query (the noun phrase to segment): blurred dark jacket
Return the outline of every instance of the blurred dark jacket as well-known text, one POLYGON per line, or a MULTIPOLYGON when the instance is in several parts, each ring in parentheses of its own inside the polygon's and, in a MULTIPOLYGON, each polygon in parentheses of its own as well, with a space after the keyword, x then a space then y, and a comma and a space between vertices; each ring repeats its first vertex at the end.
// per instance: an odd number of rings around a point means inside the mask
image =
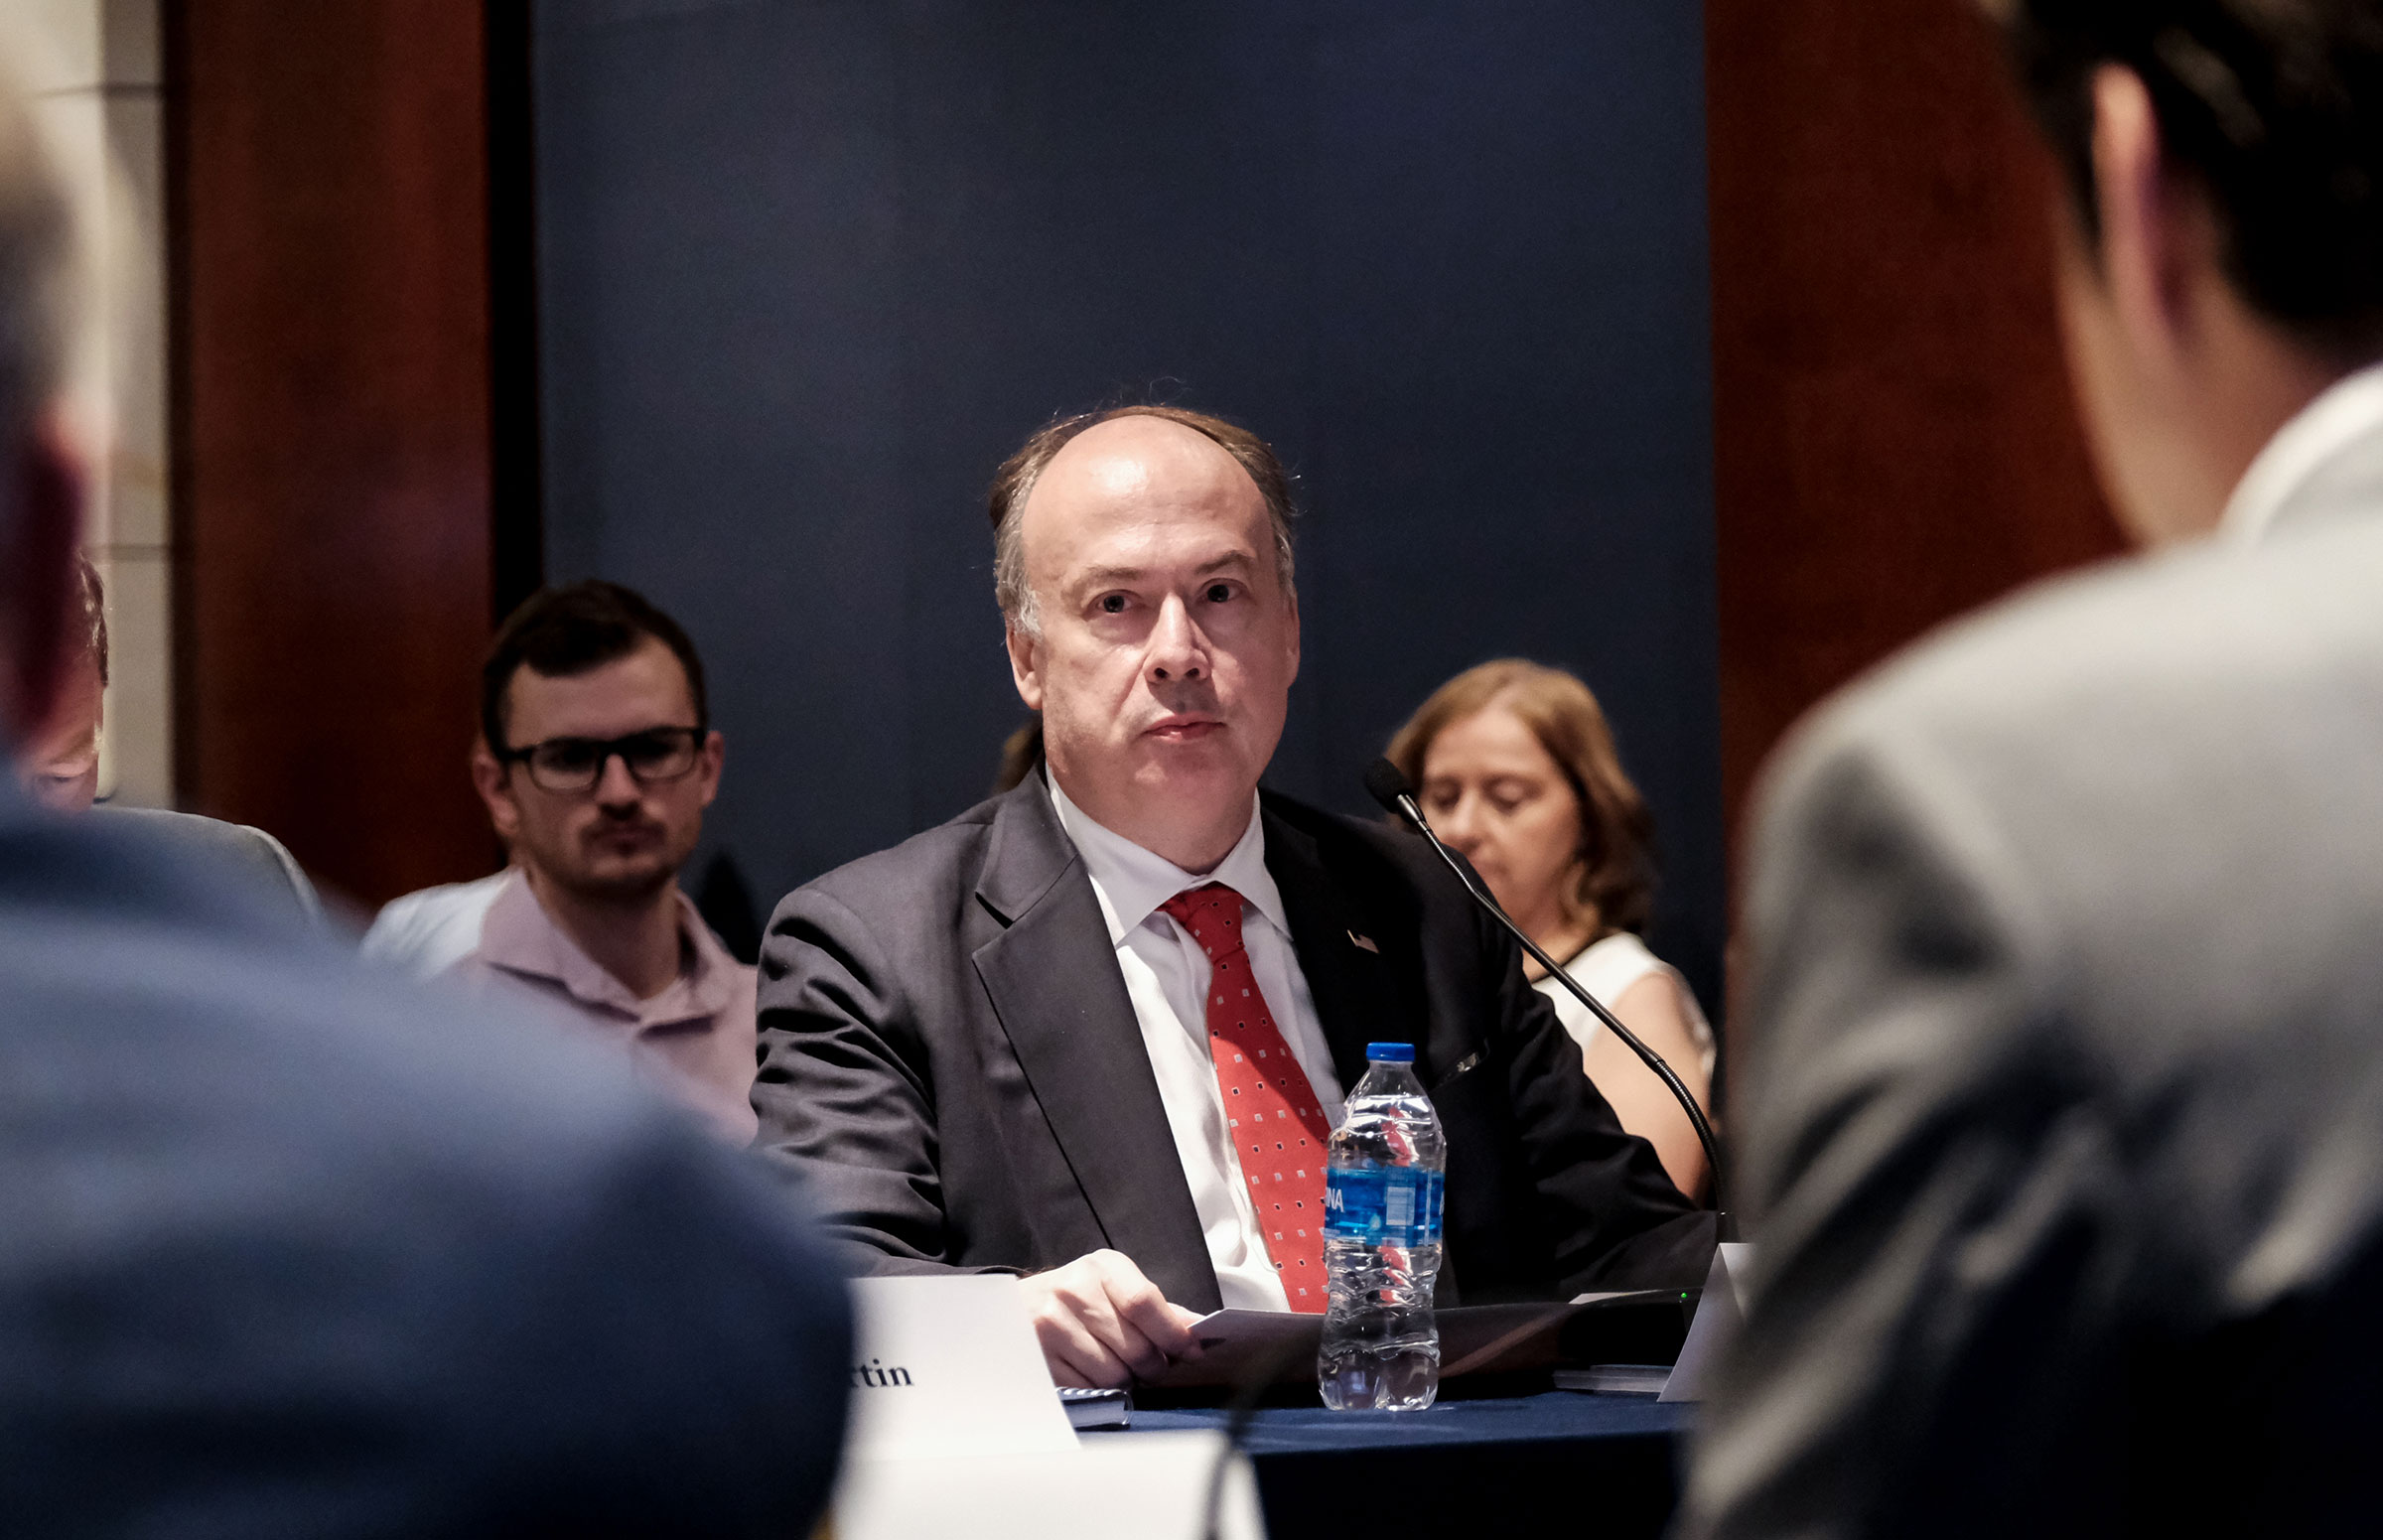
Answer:
POLYGON ((2054 583, 1952 630, 1830 706, 1788 749, 1765 796, 1745 910, 1753 973, 1741 1099, 1744 1200, 1757 1245, 1748 1326, 1703 1421, 1683 1533, 1732 1537, 2369 1534, 2379 1523, 2368 1462, 2383 1443, 2383 410, 2316 460, 2264 528, 2246 518, 2191 546, 2054 583))
POLYGON ((120 822, 141 828, 152 842, 185 851, 198 861, 219 864, 240 873, 260 897, 312 923, 323 921, 321 902, 311 882, 283 844, 263 829, 176 811, 103 804, 91 808, 87 815, 107 824, 120 822))
POLYGON ((843 1289, 788 1203, 602 1057, 576 1052, 551 1033, 361 973, 276 895, 133 819, 59 819, 33 811, 11 783, 0 789, 0 1529, 23 1534, 367 1536, 682 1533, 802 1536, 823 1504, 843 1429, 848 1319, 843 1289))

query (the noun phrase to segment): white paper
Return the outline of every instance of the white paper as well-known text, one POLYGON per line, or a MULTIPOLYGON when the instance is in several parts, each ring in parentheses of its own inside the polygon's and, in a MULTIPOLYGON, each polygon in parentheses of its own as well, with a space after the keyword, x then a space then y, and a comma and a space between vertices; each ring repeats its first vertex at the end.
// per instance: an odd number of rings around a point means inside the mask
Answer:
POLYGON ((1701 1401, 1706 1395, 1716 1363, 1743 1324, 1747 1303, 1745 1276, 1753 1256, 1752 1243, 1724 1243, 1717 1248, 1695 1316, 1677 1361, 1659 1399, 1666 1402, 1701 1401))
MULTIPOLYGON (((1080 1454, 868 1462, 848 1469, 836 1499, 833 1523, 836 1540, 1201 1540, 1210 1482, 1227 1448, 1219 1432, 1094 1434, 1085 1439, 1080 1454)), ((1263 1540, 1264 1530, 1253 1474, 1246 1459, 1236 1456, 1225 1465, 1217 1533, 1226 1540, 1263 1540)))
POLYGON ((1058 1399, 1032 1328, 1018 1280, 1005 1274, 862 1279, 851 1284, 856 1317, 854 1365, 849 1376, 852 1418, 847 1460, 870 1461, 1041 1454, 1074 1457, 1078 1440, 1058 1399))

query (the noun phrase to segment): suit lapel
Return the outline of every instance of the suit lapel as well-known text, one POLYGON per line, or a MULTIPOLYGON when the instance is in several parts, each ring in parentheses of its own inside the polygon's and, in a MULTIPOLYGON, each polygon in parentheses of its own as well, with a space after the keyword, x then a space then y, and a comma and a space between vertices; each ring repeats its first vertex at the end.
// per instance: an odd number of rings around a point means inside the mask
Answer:
POLYGON ((1213 1310, 1220 1304, 1215 1278, 1129 996, 1091 883, 1036 776, 1011 795, 998 812, 977 897, 1005 929, 973 954, 976 970, 1036 1099, 1108 1246, 1130 1255, 1172 1301, 1195 1310, 1213 1310))
POLYGON ((1399 988, 1390 955, 1382 948, 1402 945, 1398 932, 1351 905, 1325 867, 1315 840, 1270 810, 1264 810, 1267 864, 1282 897, 1298 959, 1343 1089, 1353 1086, 1366 1069, 1365 1045, 1374 1041, 1412 1041, 1422 1050, 1424 1024, 1415 1007, 1420 991, 1399 988))

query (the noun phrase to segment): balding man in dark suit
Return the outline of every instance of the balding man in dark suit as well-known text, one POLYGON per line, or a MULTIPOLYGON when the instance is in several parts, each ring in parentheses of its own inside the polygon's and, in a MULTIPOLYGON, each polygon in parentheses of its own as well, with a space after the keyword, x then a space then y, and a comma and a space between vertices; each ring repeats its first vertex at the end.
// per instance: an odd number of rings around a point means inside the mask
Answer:
POLYGON ((1713 1223, 1673 1188, 1649 1146, 1621 1130, 1516 952, 1418 840, 1257 791, 1282 729, 1300 648, 1284 476, 1270 449, 1245 429, 1188 412, 1144 407, 1067 420, 1036 436, 995 482, 996 575, 1017 685, 1044 722, 1047 765, 1012 791, 905 845, 824 877, 781 905, 763 950, 759 1147, 809 1188, 869 1271, 1023 1270, 1047 1357, 1061 1382, 1118 1384, 1192 1349, 1187 1323, 1215 1307, 1321 1311, 1324 1145, 1374 1040, 1408 1041, 1449 1135, 1442 1304, 1559 1296, 1584 1288, 1701 1282, 1713 1223))

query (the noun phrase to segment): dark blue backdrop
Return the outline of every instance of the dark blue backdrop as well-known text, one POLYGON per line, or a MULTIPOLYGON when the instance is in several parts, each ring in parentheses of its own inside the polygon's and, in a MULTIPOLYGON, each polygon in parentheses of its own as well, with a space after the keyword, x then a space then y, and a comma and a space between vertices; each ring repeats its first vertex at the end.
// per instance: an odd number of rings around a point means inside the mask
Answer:
POLYGON ((550 578, 603 574, 640 587, 685 621, 705 654, 731 761, 708 839, 732 851, 761 899, 951 815, 982 795, 1019 711, 999 643, 982 490, 998 460, 1053 412, 1148 395, 1228 414, 1268 435, 1302 476, 1305 667, 1271 784, 1345 811, 1368 810, 1357 776, 1404 716, 1445 676, 1512 652, 1575 668, 1599 691, 1658 818, 1666 880, 1654 941, 1713 997, 1724 909, 1717 722, 1700 7, 1680 0, 1352 0, 1140 5, 940 0, 539 0, 534 41, 546 542, 550 578))

